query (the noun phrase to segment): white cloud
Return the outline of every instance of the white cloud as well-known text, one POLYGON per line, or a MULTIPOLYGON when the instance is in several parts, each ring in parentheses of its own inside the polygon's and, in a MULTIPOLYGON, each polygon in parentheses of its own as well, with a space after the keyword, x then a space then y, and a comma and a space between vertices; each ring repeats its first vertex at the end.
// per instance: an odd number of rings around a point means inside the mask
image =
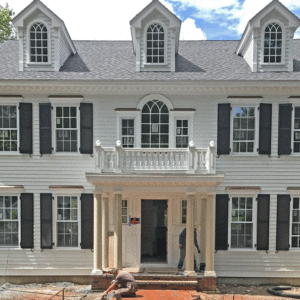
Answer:
MULTIPOLYGON (((174 3, 179 4, 181 10, 191 7, 195 9, 195 11, 192 15, 193 18, 197 18, 202 19, 208 22, 214 23, 218 23, 222 22, 225 24, 227 24, 226 27, 235 31, 239 34, 243 33, 244 30, 248 21, 253 17, 262 9, 273 0, 246 0, 241 4, 236 0, 168 0, 174 3), (232 22, 234 19, 237 22, 232 22), (232 24, 228 26, 229 22, 232 24)), ((289 10, 300 8, 300 0, 280 0, 282 4, 286 6, 289 10)))
POLYGON ((206 40, 207 38, 205 34, 202 30, 201 28, 197 28, 195 22, 195 20, 190 18, 188 18, 182 23, 180 39, 183 40, 206 40))

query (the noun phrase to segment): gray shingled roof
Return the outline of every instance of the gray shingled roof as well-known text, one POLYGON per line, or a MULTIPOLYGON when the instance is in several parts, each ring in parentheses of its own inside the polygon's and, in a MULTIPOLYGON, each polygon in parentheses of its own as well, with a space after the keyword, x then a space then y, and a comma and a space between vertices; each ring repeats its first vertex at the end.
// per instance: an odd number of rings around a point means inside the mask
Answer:
POLYGON ((179 47, 179 53, 176 59, 176 72, 135 72, 135 56, 133 52, 131 41, 73 41, 78 52, 75 56, 70 56, 59 72, 22 72, 18 71, 19 48, 17 40, 10 40, 0 44, 0 80, 27 80, 31 79, 38 80, 134 80, 138 81, 145 80, 198 80, 202 81, 211 80, 300 80, 300 40, 294 40, 294 72, 276 72, 252 73, 249 66, 244 59, 234 53, 237 45, 239 41, 181 41, 179 47))

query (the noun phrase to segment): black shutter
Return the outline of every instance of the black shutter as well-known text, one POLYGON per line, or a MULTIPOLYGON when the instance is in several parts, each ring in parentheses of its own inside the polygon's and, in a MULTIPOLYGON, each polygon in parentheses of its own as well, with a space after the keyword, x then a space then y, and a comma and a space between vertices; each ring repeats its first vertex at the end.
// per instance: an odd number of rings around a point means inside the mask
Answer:
POLYGON ((290 208, 290 195, 278 195, 277 198, 277 221, 276 242, 276 250, 289 250, 289 230, 290 208))
POLYGON ((257 212, 257 250, 269 250, 269 213, 270 199, 270 195, 258 195, 257 212))
POLYGON ((220 195, 216 195, 216 222, 215 243, 215 250, 227 250, 228 248, 228 208, 229 196, 226 194, 218 194, 220 195))
POLYGON ((40 195, 40 203, 41 229, 41 248, 44 249, 51 249, 52 247, 52 200, 52 194, 50 193, 43 193, 41 194, 40 195))
POLYGON ((52 146, 51 125, 51 112, 52 108, 51 107, 51 103, 41 103, 39 104, 39 108, 40 116, 39 114, 40 130, 40 153, 43 154, 51 154, 52 152, 52 146))
POLYGON ((230 154, 230 112, 231 108, 230 104, 225 103, 227 104, 218 104, 218 122, 217 143, 217 153, 218 155, 225 154, 230 154))
POLYGON ((93 154, 93 104, 91 103, 81 103, 80 106, 80 152, 84 154, 93 154))
POLYGON ((292 113, 292 104, 279 104, 279 121, 278 142, 278 155, 289 154, 291 154, 291 133, 292 113))
POLYGON ((29 248, 33 249, 34 246, 33 241, 33 194, 29 193, 22 193, 20 198, 21 202, 21 248, 29 248))
POLYGON ((260 112, 259 133, 259 154, 265 154, 270 155, 271 153, 271 135, 272 115, 272 104, 267 104, 261 103, 260 106, 260 112))
POLYGON ((19 150, 21 154, 22 153, 32 154, 32 103, 19 103, 19 110, 20 116, 19 114, 20 142, 20 146, 19 150))
POLYGON ((81 194, 81 248, 84 249, 93 249, 93 207, 94 209, 93 202, 93 194, 81 194))

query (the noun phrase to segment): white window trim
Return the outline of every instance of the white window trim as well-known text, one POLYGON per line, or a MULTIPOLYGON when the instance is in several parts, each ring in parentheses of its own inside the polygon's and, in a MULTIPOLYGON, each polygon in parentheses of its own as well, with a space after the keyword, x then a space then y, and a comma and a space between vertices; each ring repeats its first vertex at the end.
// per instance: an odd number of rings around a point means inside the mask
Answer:
POLYGON ((143 65, 148 66, 154 66, 159 67, 168 65, 167 60, 167 43, 168 39, 167 34, 167 30, 166 25, 162 22, 158 20, 152 20, 145 25, 144 30, 144 43, 145 47, 144 48, 144 52, 143 65), (154 24, 156 24, 161 25, 164 31, 164 63, 148 63, 147 60, 147 31, 149 27, 150 26, 154 24))
POLYGON ((0 245, 0 250, 3 249, 5 249, 4 250, 9 248, 12 249, 21 249, 21 201, 20 199, 21 193, 14 193, 6 192, 6 193, 1 191, 0 194, 0 196, 14 196, 18 197, 18 243, 19 241, 18 246, 8 246, 0 245))
POLYGON ((259 141, 259 103, 261 103, 261 99, 256 99, 258 100, 251 99, 251 101, 243 99, 229 99, 230 101, 231 106, 230 119, 230 149, 231 147, 230 155, 233 156, 259 156, 259 153, 257 152, 259 141), (234 107, 254 107, 255 109, 255 130, 254 151, 250 153, 251 152, 233 152, 233 121, 234 107))
POLYGON ((54 201, 53 200, 52 214, 53 218, 52 235, 52 241, 54 244, 53 249, 58 250, 76 250, 81 249, 81 245, 80 247, 81 241, 81 201, 80 196, 81 198, 81 192, 64 190, 66 191, 60 191, 56 193, 53 193, 54 201), (78 212, 78 246, 76 247, 58 247, 57 244, 57 197, 60 196, 78 197, 78 208, 77 206, 78 212))
POLYGON ((245 252, 253 251, 257 251, 256 247, 257 241, 257 193, 253 193, 249 192, 244 194, 240 191, 230 191, 229 197, 228 214, 228 251, 235 251, 242 252, 247 251, 245 252), (253 198, 253 207, 252 209, 253 213, 252 217, 253 229, 253 247, 251 248, 231 248, 231 227, 232 221, 231 223, 232 203, 232 198, 234 197, 245 197, 245 198, 249 197, 253 198))
MULTIPOLYGON (((170 111, 169 118, 169 140, 170 148, 176 148, 176 123, 177 120, 181 120, 185 119, 188 120, 188 132, 189 142, 194 141, 193 136, 193 122, 195 111, 170 111)), ((178 149, 183 149, 181 148, 177 148, 178 149)))
POLYGON ((189 141, 193 141, 193 125, 195 110, 187 111, 174 111, 173 105, 169 99, 162 95, 158 94, 150 94, 142 99, 137 106, 137 110, 134 111, 130 110, 122 110, 116 111, 117 121, 117 136, 121 143, 122 133, 122 119, 134 119, 134 148, 141 148, 141 131, 142 119, 141 121, 142 114, 142 110, 145 104, 153 100, 157 100, 161 101, 168 107, 169 113, 169 149, 176 149, 176 132, 175 133, 176 125, 176 121, 179 119, 188 119, 189 141))
POLYGON ((183 205, 182 207, 183 201, 187 201, 187 199, 180 199, 180 225, 186 226, 187 224, 186 223, 182 223, 182 215, 183 217, 182 213, 183 205))
POLYGON ((6 98, 1 98, 0 96, 0 106, 16 106, 17 116, 17 128, 16 126, 17 132, 17 151, 0 151, 0 154, 1 156, 6 155, 10 156, 13 155, 22 155, 20 152, 19 147, 20 149, 20 131, 19 120, 20 116, 19 107, 19 103, 23 101, 23 98, 9 98, 9 100, 6 98))
MULTIPOLYGON (((130 216, 129 211, 129 199, 128 198, 124 198, 124 199, 121 200, 123 201, 124 200, 127 201, 127 223, 123 223, 122 221, 122 225, 129 225, 129 214, 130 216)), ((122 218, 124 216, 122 213, 122 218)))
POLYGON ((39 19, 35 19, 35 20, 28 24, 27 27, 26 33, 27 35, 27 41, 26 46, 27 44, 26 50, 27 48, 26 59, 26 65, 30 67, 31 66, 50 66, 52 63, 51 56, 51 27, 43 20, 39 19), (36 23, 42 23, 47 29, 47 34, 48 62, 31 62, 30 59, 30 31, 31 27, 36 23))
POLYGON ((80 103, 82 102, 83 98, 50 98, 50 100, 52 108, 51 120, 52 124, 51 133, 52 131, 52 142, 53 154, 56 155, 68 156, 81 155, 80 150, 79 152, 80 144, 80 103), (78 132, 77 151, 75 152, 57 152, 56 149, 56 107, 58 106, 72 106, 77 108, 77 128, 78 132))
POLYGON ((291 128, 291 148, 292 150, 291 155, 296 156, 300 156, 300 152, 294 152, 294 129, 295 113, 295 107, 300 107, 300 99, 294 99, 294 101, 291 101, 292 105, 292 111, 291 128))
POLYGON ((134 121, 134 148, 140 148, 141 146, 141 112, 139 111, 116 111, 117 117, 117 134, 118 140, 122 142, 122 120, 125 119, 133 119, 134 121))
POLYGON ((286 64, 285 58, 285 54, 286 34, 286 29, 284 25, 281 21, 276 19, 272 19, 265 22, 261 28, 262 28, 261 35, 261 45, 262 45, 261 49, 261 53, 260 64, 263 66, 282 66, 286 64), (265 30, 270 23, 276 23, 281 27, 282 31, 282 47, 281 62, 279 63, 265 63, 264 60, 264 52, 265 30))
POLYGON ((289 244, 290 246, 289 251, 294 251, 298 252, 300 251, 300 247, 298 248, 293 248, 292 245, 292 221, 293 215, 292 217, 293 207, 293 198, 300 198, 300 190, 288 190, 291 199, 290 204, 290 218, 289 235, 289 244))

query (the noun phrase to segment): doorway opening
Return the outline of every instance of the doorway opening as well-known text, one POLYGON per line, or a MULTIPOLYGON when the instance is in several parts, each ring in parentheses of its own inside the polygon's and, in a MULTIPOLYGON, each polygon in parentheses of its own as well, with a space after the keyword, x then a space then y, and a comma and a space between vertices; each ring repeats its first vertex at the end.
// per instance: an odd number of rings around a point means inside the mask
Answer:
POLYGON ((141 263, 154 263, 167 262, 167 200, 142 200, 141 207, 141 263))

